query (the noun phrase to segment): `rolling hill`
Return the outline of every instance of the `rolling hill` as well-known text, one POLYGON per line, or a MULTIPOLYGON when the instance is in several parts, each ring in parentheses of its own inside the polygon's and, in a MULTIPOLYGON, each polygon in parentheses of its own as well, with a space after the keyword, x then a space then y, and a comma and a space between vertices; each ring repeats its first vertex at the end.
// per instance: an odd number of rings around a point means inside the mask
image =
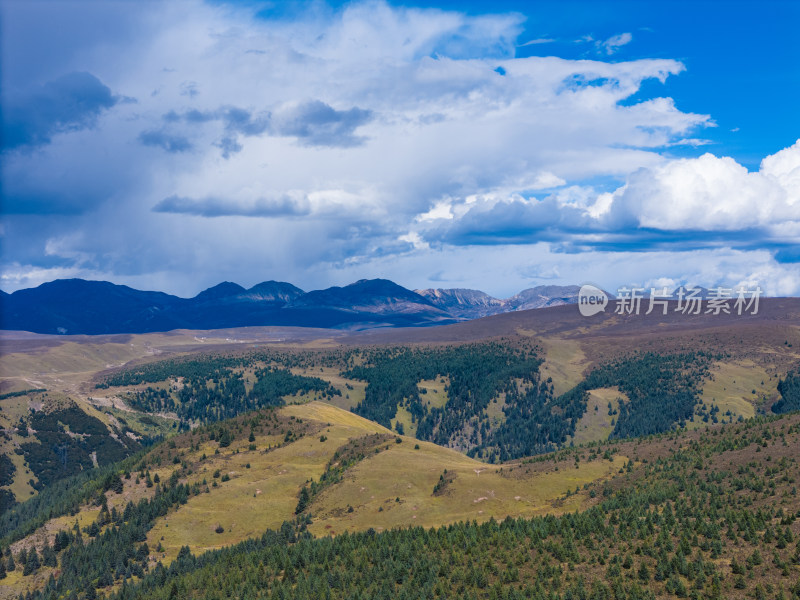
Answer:
MULTIPOLYGON (((0 487, 6 499, 25 501, 0 514, 0 550, 6 573, 0 593, 6 599, 31 590, 48 599, 70 594, 154 598, 229 595, 256 576, 245 567, 254 560, 270 567, 258 575, 264 597, 317 597, 326 549, 335 547, 343 577, 328 588, 342 597, 418 594, 485 597, 546 594, 625 594, 629 597, 707 596, 740 598, 793 593, 799 505, 796 499, 800 423, 791 408, 799 406, 800 300, 767 298, 756 315, 616 315, 612 310, 584 319, 573 305, 520 311, 445 326, 361 331, 281 327, 88 336, 3 333, 0 360, 0 487), (422 567, 363 560, 363 551, 415 556, 437 573, 421 581, 422 567)), ((299 311, 315 305, 343 313, 370 293, 391 299, 392 309, 425 307, 416 294, 379 281, 304 296, 274 298, 274 288, 255 291, 299 311)), ((224 283, 203 296, 204 303, 237 302, 243 289, 224 283)), ((357 314, 380 313, 385 303, 358 305, 357 314)))
POLYGON ((796 590, 800 504, 793 486, 800 473, 795 458, 800 448, 800 422, 797 415, 707 427, 704 431, 677 432, 637 441, 609 441, 491 467, 457 452, 394 434, 373 423, 325 403, 315 402, 256 412, 178 435, 142 455, 72 482, 58 496, 44 491, 38 501, 0 518, 0 542, 14 557, 13 571, 7 569, 0 596, 8 599, 28 590, 40 599, 80 592, 127 598, 207 597, 211 594, 252 593, 269 597, 313 598, 327 593, 352 598, 357 591, 370 594, 447 596, 449 590, 476 597, 560 597, 624 597, 684 597, 694 591, 709 597, 744 598, 782 591, 787 598, 796 590))
MULTIPOLYGON (((69 468, 53 469, 61 460, 55 447, 72 444, 70 468, 84 468, 101 438, 71 437, 67 419, 42 441, 31 415, 58 413, 61 406, 71 406, 102 422, 107 438, 141 443, 199 423, 207 423, 298 397, 323 400, 371 419, 386 428, 456 449, 487 461, 501 461, 559 448, 574 442, 655 433, 683 425, 693 429, 709 422, 725 422, 794 407, 798 400, 782 396, 778 386, 800 362, 800 301, 767 299, 757 315, 615 315, 609 312, 587 319, 568 306, 516 312, 440 327, 361 331, 276 327, 103 336, 47 336, 31 334, 0 335, 0 423, 5 431, 0 447, 14 461, 12 484, 0 485, 20 501, 57 476, 70 475, 69 468), (659 387, 630 388, 639 373, 660 381, 659 387), (614 404, 615 415, 606 415, 601 400, 614 404), (139 368, 148 378, 124 379, 139 368), (654 408, 668 399, 675 412, 654 408), (41 450, 26 443, 46 441, 41 450)), ((115 442, 95 455, 100 465, 137 449, 115 442)))

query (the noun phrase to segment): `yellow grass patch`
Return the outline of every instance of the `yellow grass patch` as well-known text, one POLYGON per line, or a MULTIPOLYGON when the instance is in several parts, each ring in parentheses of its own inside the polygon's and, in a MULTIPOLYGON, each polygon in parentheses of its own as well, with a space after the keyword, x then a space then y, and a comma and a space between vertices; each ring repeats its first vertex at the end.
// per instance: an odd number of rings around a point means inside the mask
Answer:
MULTIPOLYGON (((404 436, 399 444, 391 439, 380 453, 370 454, 346 472, 343 480, 314 497, 309 509, 313 517, 312 533, 319 536, 375 527, 379 529, 411 525, 434 526, 470 519, 482 520, 575 510, 588 500, 584 493, 564 500, 566 492, 617 472, 627 459, 618 455, 613 462, 598 460, 545 473, 509 476, 497 467, 473 460, 456 451, 404 436), (433 489, 445 469, 457 476, 443 495, 433 496, 433 489)), ((218 487, 189 499, 188 503, 158 521, 148 536, 148 545, 154 549, 160 541, 164 550, 158 559, 172 561, 182 545, 188 545, 197 553, 260 535, 265 529, 279 527, 283 521, 293 518, 300 488, 312 479, 318 480, 336 450, 351 440, 372 433, 389 433, 384 427, 321 401, 281 408, 283 414, 322 423, 322 431, 264 454, 267 440, 257 437, 257 451, 249 451, 241 444, 215 455, 207 448, 208 457, 188 481, 218 481, 218 487), (231 478, 227 482, 212 478, 216 469, 231 478), (218 525, 224 530, 220 533, 215 532, 218 525)), ((162 479, 169 476, 169 467, 159 472, 162 479)))
POLYGON ((576 425, 575 434, 572 440, 576 445, 597 441, 607 440, 613 430, 618 415, 609 415, 608 403, 611 403, 612 411, 618 411, 620 398, 627 403, 628 397, 616 388, 601 388, 589 391, 586 411, 576 425))
POLYGON ((506 420, 506 416, 503 411, 506 401, 506 393, 502 393, 497 397, 492 399, 492 400, 484 411, 489 421, 489 424, 492 429, 495 429, 506 420))
POLYGON ((544 348, 545 360, 540 368, 540 372, 543 379, 552 378, 555 396, 558 396, 570 390, 583 379, 583 373, 590 361, 585 355, 578 340, 558 338, 541 338, 541 342, 544 348))
MULTIPOLYGON (((283 521, 293 518, 299 490, 310 478, 319 479, 335 451, 349 440, 370 433, 388 433, 386 429, 361 417, 322 402, 312 402, 307 404, 287 406, 281 409, 284 414, 307 420, 315 420, 325 425, 320 435, 310 435, 283 447, 264 453, 263 449, 279 440, 273 436, 268 439, 256 435, 257 451, 247 451, 247 443, 234 445, 217 455, 210 449, 196 451, 194 455, 208 454, 198 472, 190 476, 189 483, 206 479, 211 492, 190 498, 187 504, 158 521, 148 536, 148 545, 153 549, 161 541, 166 559, 173 560, 182 545, 188 545, 196 552, 219 547, 260 535, 266 529, 279 527, 283 521), (212 477, 216 469, 230 477, 226 483, 212 477), (218 525, 225 530, 221 533, 215 533, 218 525), (215 480, 219 487, 211 487, 215 480), (322 434, 328 439, 320 441, 322 434)), ((164 480, 172 470, 166 469, 158 474, 164 480)))
MULTIPOLYGON (((347 410, 354 407, 364 400, 366 386, 366 382, 344 378, 338 369, 327 367, 314 367, 312 368, 293 368, 289 370, 294 374, 310 377, 317 377, 326 381, 341 392, 341 396, 335 396, 331 399, 326 401, 340 408, 347 410)), ((290 403, 309 402, 320 398, 312 393, 296 398, 289 397, 290 403)))
POLYGON ((574 510, 584 502, 587 497, 579 495, 562 505, 560 501, 567 491, 615 473, 624 465, 626 458, 617 456, 613 462, 598 460, 557 471, 517 478, 505 476, 499 472, 500 466, 490 466, 468 458, 457 452, 427 443, 404 439, 403 444, 391 444, 389 450, 372 456, 359 463, 346 474, 344 481, 326 490, 312 503, 313 523, 310 529, 316 536, 363 530, 373 526, 377 530, 418 525, 428 527, 468 520, 485 521, 492 517, 500 519, 510 516, 530 516, 546 513, 561 513, 567 506, 574 510), (433 496, 433 489, 445 469, 456 476, 443 495, 433 496))
POLYGON ((416 385, 420 390, 424 389, 428 392, 424 394, 420 393, 420 397, 423 403, 425 403, 430 407, 442 408, 447 403, 448 397, 445 387, 449 386, 449 377, 439 377, 435 379, 426 380, 422 380, 416 385))
POLYGON ((412 416, 408 409, 403 406, 398 406, 395 418, 391 420, 392 429, 397 432, 397 428, 396 426, 398 422, 402 424, 403 428, 404 434, 412 438, 416 436, 417 427, 417 423, 412 422, 412 416))
MULTIPOLYGON (((777 380, 771 378, 764 368, 749 360, 742 360, 734 362, 715 362, 711 368, 711 377, 707 378, 703 384, 700 398, 705 408, 710 409, 712 405, 718 405, 720 410, 718 417, 721 421, 736 420, 740 415, 744 418, 752 418, 755 414, 755 405, 763 399, 777 394, 777 380), (725 415, 729 410, 732 415, 725 415)), ((690 428, 705 426, 702 420, 696 418, 694 423, 689 424, 690 428)))

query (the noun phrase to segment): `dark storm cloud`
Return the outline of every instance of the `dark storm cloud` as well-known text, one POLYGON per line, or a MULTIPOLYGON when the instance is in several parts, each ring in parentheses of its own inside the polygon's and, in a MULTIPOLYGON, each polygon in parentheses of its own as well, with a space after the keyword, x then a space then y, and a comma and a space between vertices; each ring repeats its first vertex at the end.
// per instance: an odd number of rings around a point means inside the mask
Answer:
MULTIPOLYGON (((254 137, 266 134, 284 137, 294 137, 299 139, 303 145, 326 147, 352 147, 361 145, 366 138, 354 135, 355 130, 372 119, 373 115, 371 111, 355 107, 345 110, 338 110, 319 100, 301 104, 295 107, 279 110, 274 117, 267 111, 256 112, 236 106, 225 106, 211 111, 189 110, 181 114, 172 110, 163 115, 163 120, 169 124, 185 123, 191 125, 200 125, 212 122, 222 123, 223 137, 212 144, 222 149, 222 156, 227 159, 244 149, 238 136, 254 137)), ((158 145, 171 152, 180 152, 190 148, 187 140, 161 130, 144 132, 139 140, 148 145, 158 145)))
POLYGON ((271 198, 260 198, 250 202, 244 203, 216 197, 196 198, 181 197, 174 195, 164 199, 152 208, 154 212, 179 214, 207 217, 238 216, 255 217, 272 217, 303 216, 309 213, 308 201, 304 198, 298 200, 287 195, 271 198))
POLYGON ((240 133, 246 136, 255 136, 260 135, 266 131, 270 122, 268 113, 261 113, 254 116, 251 112, 244 109, 234 107, 230 107, 221 110, 221 117, 224 122, 227 131, 240 133))
POLYGON ((50 143, 53 136, 59 133, 82 130, 93 127, 101 113, 117 104, 119 98, 112 94, 111 90, 92 74, 87 72, 72 72, 44 84, 18 92, 10 91, 5 98, 2 121, 3 149, 43 146, 50 143))
POLYGON ((301 104, 295 108, 286 110, 276 117, 274 125, 275 134, 286 136, 297 137, 305 145, 335 147, 349 147, 361 145, 365 141, 364 137, 354 135, 355 129, 371 120, 373 115, 372 111, 362 109, 355 107, 348 110, 337 110, 325 103, 317 100, 301 104))
MULTIPOLYGON (((212 144, 221 149, 223 158, 228 159, 243 149, 243 145, 239 141, 239 134, 246 137, 263 135, 268 129, 270 124, 270 116, 268 112, 254 113, 246 109, 233 106, 225 106, 216 110, 202 111, 195 109, 189 110, 181 114, 172 109, 162 116, 163 120, 169 124, 177 124, 182 122, 194 126, 214 122, 222 123, 224 134, 222 138, 212 144)), ((158 136, 151 135, 156 132, 147 132, 148 139, 152 138, 150 145, 163 145, 164 140, 158 136)), ((149 143, 144 140, 140 135, 140 140, 144 143, 149 143)), ((161 131, 162 137, 168 137, 161 131)))
POLYGON ((172 134, 163 130, 149 130, 141 133, 138 138, 141 143, 147 146, 159 147, 170 153, 177 153, 186 152, 192 149, 192 144, 186 137, 179 135, 172 134))

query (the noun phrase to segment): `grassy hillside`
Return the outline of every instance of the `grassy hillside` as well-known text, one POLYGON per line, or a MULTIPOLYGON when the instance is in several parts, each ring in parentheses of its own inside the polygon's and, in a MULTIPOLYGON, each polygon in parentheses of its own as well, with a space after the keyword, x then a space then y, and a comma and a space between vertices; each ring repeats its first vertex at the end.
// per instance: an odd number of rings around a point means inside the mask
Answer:
POLYGON ((767 312, 763 322, 636 323, 611 317, 587 324, 557 310, 538 321, 522 314, 492 321, 505 338, 470 339, 475 323, 418 334, 430 343, 363 345, 372 335, 312 332, 275 342, 276 332, 179 333, 83 340, 23 340, 0 357, 0 451, 0 499, 31 500, 0 515, 1 599, 40 589, 47 598, 118 594, 122 597, 486 597, 598 598, 629 597, 791 598, 800 573, 797 488, 800 427, 797 415, 765 419, 763 415, 800 408, 800 330, 776 309, 767 312), (148 448, 146 438, 165 440, 148 448))
MULTIPOLYGON (((251 539, 296 517, 300 491, 311 482, 319 482, 326 470, 339 465, 343 451, 378 433, 382 442, 341 472, 341 477, 314 496, 302 513, 313 521, 306 529, 316 536, 418 525, 425 526, 552 513, 560 514, 589 504, 589 496, 572 492, 609 478, 622 469, 627 459, 619 454, 575 463, 568 455, 541 462, 490 467, 452 450, 397 435, 370 421, 326 403, 315 402, 258 412, 182 434, 161 444, 119 472, 117 483, 110 483, 108 474, 68 505, 57 511, 34 531, 17 540, 26 530, 26 521, 5 529, 4 539, 14 555, 35 546, 40 553, 59 530, 69 530, 77 519, 86 540, 99 539, 126 525, 121 518, 128 504, 163 496, 165 481, 189 489, 179 504, 150 519, 143 539, 149 550, 149 561, 171 562, 185 545, 198 553, 251 539), (89 526, 98 525, 93 537, 89 526)), ((38 586, 49 571, 45 567, 21 578, 18 573, 7 582, 15 593, 38 586)))
MULTIPOLYGON (((655 356, 680 356, 688 345, 715 349, 691 355, 712 357, 708 367, 678 404, 675 390, 663 397, 637 393, 612 416, 600 408, 592 387, 604 387, 604 383, 585 384, 610 363, 630 361, 635 352, 623 349, 627 339, 600 334, 621 325, 612 318, 600 324, 559 331, 557 336, 539 336, 542 327, 519 328, 521 335, 490 341, 465 344, 331 348, 328 338, 255 349, 231 331, 225 337, 185 333, 138 336, 109 336, 107 340, 19 340, 20 350, 0 356, 0 364, 10 376, 0 382, 0 423, 4 430, 0 445, 14 465, 11 481, 0 484, 1 505, 26 498, 51 480, 131 452, 130 443, 139 443, 264 406, 321 401, 364 415, 399 433, 463 451, 482 461, 499 462, 611 436, 643 435, 681 425, 698 428, 709 422, 735 420, 792 404, 781 403, 777 384, 796 360, 790 329, 782 330, 779 344, 763 333, 752 346, 718 330, 696 339, 658 337, 664 347, 655 356), (58 397, 64 398, 107 428, 105 449, 96 454, 100 440, 77 440, 67 428, 42 435, 31 425, 32 413, 58 397), (98 370, 130 357, 139 357, 125 367, 98 370), (73 459, 65 469, 59 449, 65 446, 73 459), (658 404, 683 407, 677 411, 657 411, 658 404)), ((640 335, 635 340, 642 346, 650 346, 654 336, 640 335)), ((644 366, 638 358, 636 371, 659 369, 658 363, 644 366)), ((655 377, 653 390, 660 393, 666 389, 655 377)))
POLYGON ((629 402, 627 396, 618 389, 609 387, 589 390, 587 399, 586 410, 576 425, 572 442, 577 445, 606 440, 612 435, 619 412, 620 402, 629 402))
MULTIPOLYGON (((373 423, 323 402, 261 411, 184 434, 163 443, 128 468, 104 478, 109 487, 97 502, 102 485, 76 505, 76 515, 58 517, 10 546, 15 557, 34 546, 42 560, 57 531, 82 531, 81 547, 74 540, 56 554, 61 576, 47 584, 54 567, 42 566, 23 576, 19 567, 4 581, 6 597, 36 587, 48 598, 91 587, 95 594, 121 594, 120 598, 222 597, 231 593, 267 597, 316 598, 327 588, 333 597, 446 597, 607 597, 793 597, 800 572, 800 502, 797 491, 800 421, 799 415, 708 426, 704 431, 674 432, 639 441, 612 441, 492 467, 436 445, 396 436, 373 423), (332 485, 323 485, 295 519, 300 492, 342 463, 346 466, 332 485), (353 450, 360 447, 369 450, 361 457, 353 450), (337 571, 339 580, 324 579, 337 571)), ((15 539, 13 529, 0 545, 15 539)))

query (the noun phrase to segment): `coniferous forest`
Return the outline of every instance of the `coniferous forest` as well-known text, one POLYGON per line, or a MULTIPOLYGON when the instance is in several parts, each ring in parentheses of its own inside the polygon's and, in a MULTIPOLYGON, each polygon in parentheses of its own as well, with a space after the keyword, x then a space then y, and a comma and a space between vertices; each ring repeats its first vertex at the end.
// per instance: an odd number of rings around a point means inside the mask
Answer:
MULTIPOLYGON (((41 512, 54 509, 41 503, 34 511, 3 529, 3 570, 35 570, 58 565, 58 577, 50 577, 43 589, 25 597, 40 599, 67 597, 158 598, 538 598, 800 598, 800 537, 796 532, 800 511, 797 489, 800 421, 796 416, 764 418, 712 428, 701 435, 675 431, 632 442, 607 442, 605 452, 628 452, 634 457, 615 478, 588 486, 595 505, 579 513, 478 523, 464 522, 432 529, 414 527, 381 532, 373 530, 315 540, 306 529, 315 517, 309 512, 260 537, 224 549, 196 555, 185 546, 171 564, 152 563, 146 535, 154 520, 185 504, 193 495, 206 493, 202 486, 182 484, 185 468, 178 466, 167 481, 155 483, 153 497, 128 503, 123 510, 108 510, 104 493, 122 485, 120 478, 147 477, 158 455, 127 460, 124 470, 111 470, 82 489, 101 509, 92 525, 59 530, 51 544, 15 555, 6 549, 41 512)), ((231 425, 230 431, 278 429, 287 423, 271 411, 231 425)), ((524 462, 508 470, 508 478, 526 466, 524 462)), ((212 425, 198 432, 201 437, 215 433, 212 425)), ((297 436, 311 435, 311 429, 298 428, 297 436)), ((87 498, 73 497, 73 507, 87 498)))

